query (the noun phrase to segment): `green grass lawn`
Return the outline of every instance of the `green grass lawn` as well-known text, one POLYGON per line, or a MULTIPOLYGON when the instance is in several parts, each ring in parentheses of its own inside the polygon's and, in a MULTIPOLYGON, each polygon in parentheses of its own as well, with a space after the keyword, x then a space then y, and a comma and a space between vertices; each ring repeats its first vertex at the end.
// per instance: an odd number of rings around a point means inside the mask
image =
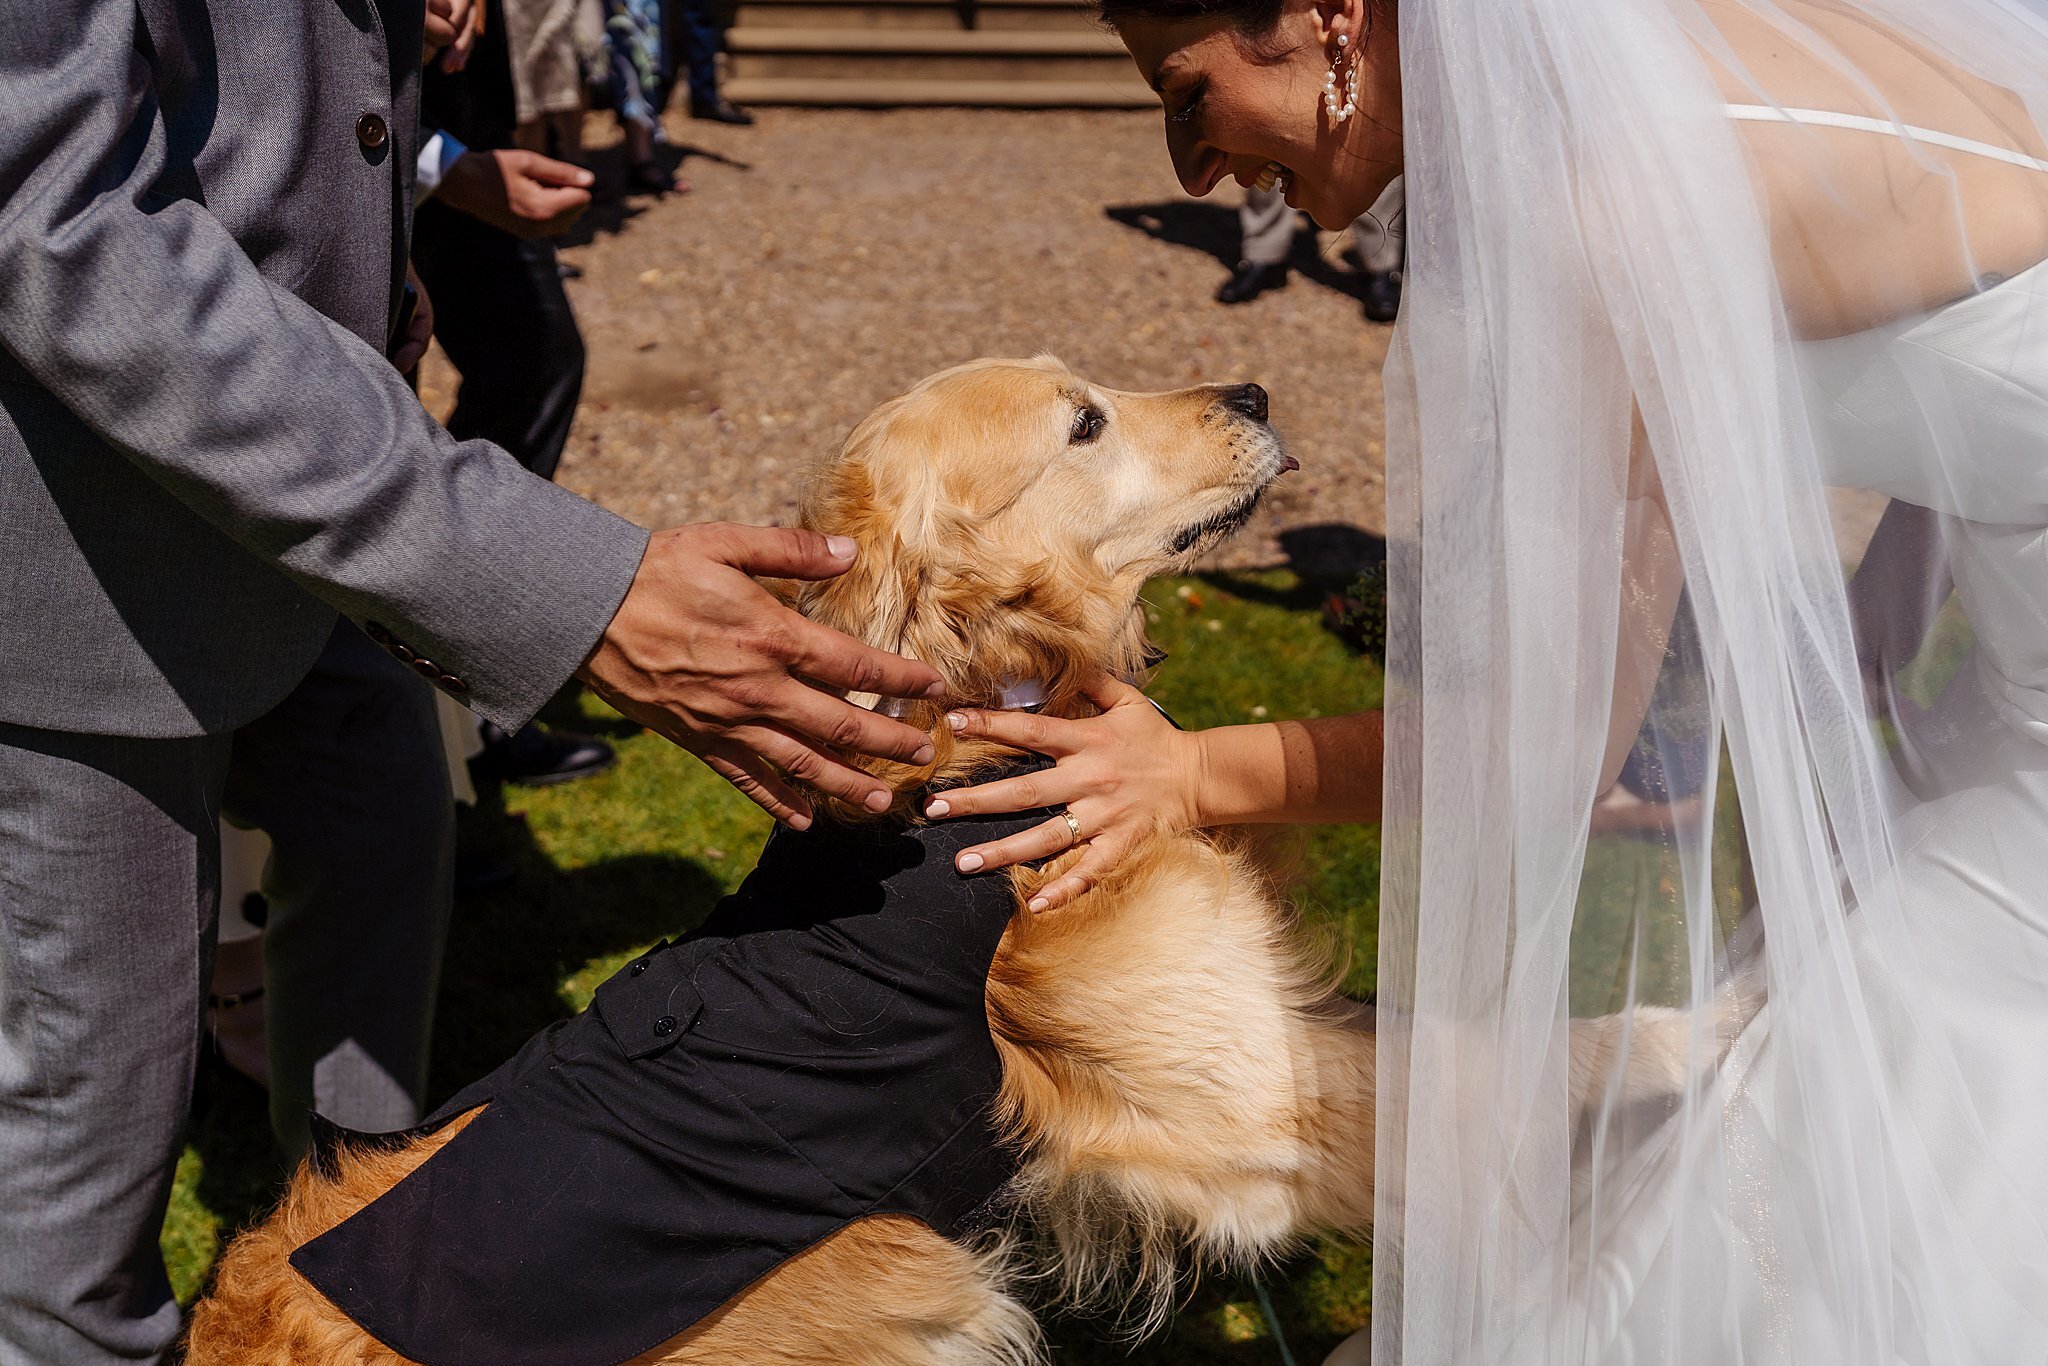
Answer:
MULTIPOLYGON (((538 1028, 584 1007, 596 985, 652 942, 694 927, 750 870, 769 820, 693 759, 586 698, 551 708, 548 719, 609 737, 621 760, 607 775, 561 788, 491 794, 462 823, 463 848, 505 858, 519 873, 512 885, 458 901, 448 952, 435 1045, 430 1099, 437 1100, 502 1061, 538 1028)), ((1321 626, 1321 590, 1277 570, 1259 575, 1158 581, 1146 593, 1153 639, 1170 653, 1150 692, 1188 728, 1346 712, 1380 704, 1382 674, 1321 626)), ((238 1079, 209 1075, 203 1083, 162 1242, 180 1299, 196 1296, 225 1237, 267 1208, 280 1180, 260 1093, 238 1079)), ((1198 1286, 1170 1330, 1133 1349, 1103 1323, 1069 1319, 1048 1324, 1057 1360, 1067 1363, 1268 1363, 1282 1360, 1247 1281, 1222 1279, 1198 1286)), ((1347 991, 1370 992, 1375 977, 1379 844, 1377 827, 1332 827, 1303 833, 1297 899, 1305 914, 1348 951, 1347 991)), ((1266 1276, 1294 1357, 1307 1366, 1368 1319, 1369 1255, 1363 1247, 1326 1243, 1307 1249, 1266 1276)))

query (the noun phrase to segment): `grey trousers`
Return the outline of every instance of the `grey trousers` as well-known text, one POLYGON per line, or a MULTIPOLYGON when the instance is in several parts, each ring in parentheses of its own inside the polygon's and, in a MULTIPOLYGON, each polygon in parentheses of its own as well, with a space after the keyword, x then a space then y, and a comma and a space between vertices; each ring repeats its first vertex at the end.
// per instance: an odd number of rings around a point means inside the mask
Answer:
POLYGON ((390 1129, 416 1121, 424 1087, 428 1036, 452 891, 452 810, 430 688, 343 622, 308 678, 274 711, 232 735, 145 741, 0 725, 0 1363, 42 1366, 161 1360, 180 1324, 157 1244, 191 1095, 213 948, 219 881, 217 821, 223 810, 271 835, 266 972, 274 1125, 289 1152, 303 1148, 307 1106, 358 1129, 390 1129))
POLYGON ((1240 260, 1246 263, 1272 265, 1285 261, 1291 249, 1297 226, 1297 212, 1287 206, 1282 191, 1249 189, 1239 210, 1241 234, 1240 260))
MULTIPOLYGON (((1297 227, 1297 212, 1288 208, 1280 190, 1248 190, 1239 211, 1241 234, 1240 259, 1245 262, 1271 265, 1287 260, 1297 227)), ((1403 178, 1396 177, 1368 211, 1351 227, 1359 254, 1367 270, 1378 272, 1398 271, 1403 267, 1405 194, 1403 178)))
POLYGON ((1405 263, 1405 179, 1397 175, 1365 214, 1354 223, 1351 229, 1359 256, 1366 270, 1383 273, 1403 270, 1405 263))

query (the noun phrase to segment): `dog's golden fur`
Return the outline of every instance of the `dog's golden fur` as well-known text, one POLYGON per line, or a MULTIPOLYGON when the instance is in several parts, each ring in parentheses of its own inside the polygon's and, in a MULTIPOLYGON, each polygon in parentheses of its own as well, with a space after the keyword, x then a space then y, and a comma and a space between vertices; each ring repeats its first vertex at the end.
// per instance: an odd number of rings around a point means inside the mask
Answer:
MULTIPOLYGON (((1371 1010, 1334 994, 1329 966, 1306 947, 1259 851, 1243 839, 1192 834, 1155 840, 1067 910, 1014 917, 993 961, 985 1000, 1003 1068, 999 1116, 1024 1158, 1010 1193, 1011 1233, 980 1247, 955 1245, 914 1220, 862 1220, 791 1260, 642 1361, 750 1366, 1006 1366, 1038 1358, 1037 1330, 1012 1289, 1035 1275, 1068 1299, 1116 1299, 1141 1327, 1163 1318, 1186 1266, 1250 1263, 1315 1230, 1363 1236, 1372 1210, 1373 1039, 1371 1010)), ((995 703, 1008 682, 1039 681, 1054 715, 1084 715, 1081 684, 1095 670, 1135 673, 1144 657, 1139 588, 1228 532, 1284 464, 1270 433, 1210 387, 1163 395, 1114 394, 1045 361, 978 363, 932 378, 866 419, 816 485, 806 524, 859 541, 859 561, 842 579, 790 589, 805 613, 853 635, 931 662, 950 682, 950 705, 995 703)), ((234 1242, 190 1330, 191 1362, 377 1366, 401 1361, 326 1303, 286 1262, 290 1252, 380 1194, 448 1138, 453 1126, 398 1153, 347 1153, 333 1182, 302 1166, 277 1214, 234 1242)), ((1004 752, 951 737, 934 702, 904 713, 936 738, 929 766, 873 765, 899 795, 895 819, 914 819, 913 794, 984 770, 1004 752)), ((1021 899, 1062 866, 1012 874, 1021 899)), ((872 817, 820 799, 842 821, 872 817)))

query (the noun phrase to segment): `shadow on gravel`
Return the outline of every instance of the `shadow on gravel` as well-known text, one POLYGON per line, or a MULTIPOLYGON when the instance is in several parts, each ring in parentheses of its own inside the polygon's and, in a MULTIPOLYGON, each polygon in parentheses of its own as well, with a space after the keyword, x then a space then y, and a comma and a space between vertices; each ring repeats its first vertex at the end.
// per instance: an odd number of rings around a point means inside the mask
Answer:
POLYGON ((1350 523, 1330 522, 1291 527, 1280 532, 1277 538, 1288 565, 1305 579, 1347 581, 1387 560, 1387 545, 1383 537, 1350 523))
MULTIPOLYGON (((584 149, 579 158, 596 176, 592 204, 569 230, 554 240, 558 247, 586 246, 598 236, 620 234, 626 223, 644 213, 654 197, 626 190, 627 165, 623 143, 610 146, 584 149)), ((694 157, 747 173, 753 164, 689 143, 665 143, 656 146, 656 155, 670 171, 687 180, 689 161, 694 157)))
MULTIPOLYGON (((1235 208, 1203 202, 1178 201, 1154 204, 1109 206, 1104 211, 1107 218, 1170 245, 1197 250, 1214 258, 1227 274, 1240 260, 1241 234, 1235 208)), ((1319 235, 1312 231, 1296 231, 1287 262, 1289 268, 1304 279, 1355 299, 1363 299, 1362 273, 1340 264, 1334 251, 1328 260, 1318 252, 1319 235)))

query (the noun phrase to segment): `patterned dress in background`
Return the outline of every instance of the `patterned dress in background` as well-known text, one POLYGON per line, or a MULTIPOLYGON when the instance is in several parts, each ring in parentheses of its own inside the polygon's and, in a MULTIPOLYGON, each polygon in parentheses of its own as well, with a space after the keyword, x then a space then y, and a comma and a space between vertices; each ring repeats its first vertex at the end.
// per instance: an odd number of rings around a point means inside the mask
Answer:
POLYGON ((668 77, 663 58, 661 0, 604 0, 605 37, 613 105, 620 120, 651 128, 659 140, 661 131, 657 110, 661 109, 663 88, 668 77))

